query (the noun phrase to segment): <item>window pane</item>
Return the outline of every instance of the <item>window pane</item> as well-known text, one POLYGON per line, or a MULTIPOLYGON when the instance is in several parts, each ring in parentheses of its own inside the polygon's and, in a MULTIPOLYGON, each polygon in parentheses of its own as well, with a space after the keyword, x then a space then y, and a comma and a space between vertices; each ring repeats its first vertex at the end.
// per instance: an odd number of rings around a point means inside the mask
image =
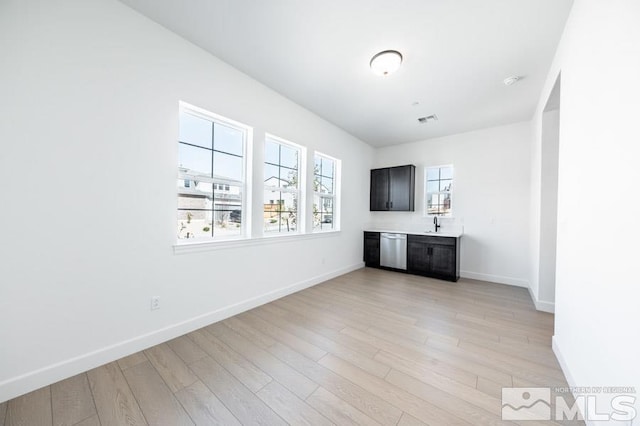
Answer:
POLYGON ((265 162, 275 164, 279 164, 279 150, 280 144, 267 139, 265 142, 265 162))
POLYGON ((239 130, 217 123, 214 123, 214 150, 220 151, 241 156, 243 155, 243 133, 239 130))
POLYGON ((264 191, 264 210, 263 214, 264 224, 264 233, 289 232, 294 232, 297 228, 297 214, 298 202, 295 194, 291 193, 276 191, 264 191))
POLYGON ((322 185, 319 191, 317 192, 328 193, 333 193, 333 179, 322 177, 322 185))
POLYGON ((280 191, 274 191, 264 190, 264 212, 278 212, 283 210, 284 201, 282 198, 280 191))
POLYGON ((428 168, 427 171, 427 180, 431 181, 434 180, 438 180, 439 178, 439 168, 428 168))
POLYGON ((324 158, 322 158, 322 176, 328 177, 332 178, 334 174, 334 162, 331 160, 324 158))
POLYGON ((298 187, 298 171, 293 169, 281 168, 280 172, 281 176, 281 180, 284 187, 292 188, 293 189, 298 187))
POLYGON ((268 164, 264 164, 264 184, 268 186, 278 187, 282 186, 279 178, 279 168, 276 166, 268 164))
POLYGON ((243 161, 242 157, 238 157, 218 152, 214 152, 213 176, 216 177, 233 180, 242 180, 243 171, 242 166, 243 161))
POLYGON ((214 236, 223 238, 226 237, 233 237, 240 236, 241 234, 242 211, 240 206, 234 206, 238 208, 233 208, 233 206, 225 205, 229 209, 219 210, 213 210, 214 228, 214 236))
POLYGON ((427 192, 430 193, 439 192, 439 181, 435 180, 437 181, 427 181, 427 192))
POLYGON ((313 225, 314 229, 332 229, 334 216, 333 215, 333 198, 327 197, 314 196, 313 213, 313 225))
POLYGON ((187 173, 192 175, 211 176, 211 151, 206 149, 191 146, 179 143, 179 168, 182 173, 187 173))
POLYGON ((212 123, 208 121, 184 112, 180 112, 180 118, 179 141, 212 149, 212 123))
POLYGON ((453 168, 451 167, 443 167, 441 168, 440 169, 440 179, 452 179, 453 177, 453 168))
POLYGON ((286 167, 294 169, 298 169, 298 150, 288 146, 282 145, 280 147, 280 153, 281 157, 280 161, 280 165, 286 167))
POLYGON ((314 174, 318 174, 319 175, 321 171, 321 157, 315 156, 314 159, 314 174))
POLYGON ((177 210, 177 233, 178 239, 189 239, 201 237, 212 237, 212 211, 177 210))
POLYGON ((182 195, 182 194, 178 196, 178 209, 189 210, 211 210, 213 205, 213 197, 209 196, 182 195))
POLYGON ((451 190, 452 180, 448 179, 450 180, 441 180, 440 183, 440 191, 447 191, 447 192, 451 190))

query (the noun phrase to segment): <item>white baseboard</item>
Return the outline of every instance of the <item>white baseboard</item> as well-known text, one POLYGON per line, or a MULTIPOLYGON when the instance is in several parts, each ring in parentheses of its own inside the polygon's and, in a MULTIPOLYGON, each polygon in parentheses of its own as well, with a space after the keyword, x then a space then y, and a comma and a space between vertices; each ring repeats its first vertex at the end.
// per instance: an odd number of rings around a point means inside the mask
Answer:
POLYGON ((283 297, 336 277, 364 267, 364 263, 360 262, 355 264, 332 271, 262 295, 256 296, 230 306, 225 307, 140 336, 53 364, 31 372, 0 382, 0 403, 99 366, 190 332, 283 297))
POLYGON ((503 284, 526 288, 528 289, 533 302, 537 310, 550 313, 555 313, 555 305, 553 302, 541 301, 537 299, 531 289, 528 281, 526 280, 510 277, 466 271, 460 271, 460 276, 464 278, 472 279, 503 284))
POLYGON ((537 310, 540 311, 551 313, 555 313, 555 304, 554 302, 542 301, 538 300, 531 288, 528 288, 530 295, 537 310))
POLYGON ((520 287, 529 288, 529 282, 522 279, 497 275, 487 274, 468 271, 460 271, 460 276, 464 278, 472 279, 491 282, 510 285, 520 287))

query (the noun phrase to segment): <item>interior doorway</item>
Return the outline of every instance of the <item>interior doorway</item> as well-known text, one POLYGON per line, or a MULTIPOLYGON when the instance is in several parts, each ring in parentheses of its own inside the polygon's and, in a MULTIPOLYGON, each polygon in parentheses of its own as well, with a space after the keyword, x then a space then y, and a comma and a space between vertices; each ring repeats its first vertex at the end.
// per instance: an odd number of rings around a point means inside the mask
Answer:
POLYGON ((541 171, 540 214, 540 238, 539 291, 538 297, 540 301, 555 303, 556 261, 558 202, 558 177, 559 161, 561 85, 561 75, 558 76, 545 106, 542 117, 541 171))

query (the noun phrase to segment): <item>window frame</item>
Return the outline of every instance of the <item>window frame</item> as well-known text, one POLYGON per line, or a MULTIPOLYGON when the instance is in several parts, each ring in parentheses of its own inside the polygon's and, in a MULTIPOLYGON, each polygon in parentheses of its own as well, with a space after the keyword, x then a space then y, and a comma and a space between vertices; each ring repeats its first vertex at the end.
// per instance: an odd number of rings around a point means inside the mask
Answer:
MULTIPOLYGON (((298 151, 298 180, 296 189, 281 187, 270 186, 265 183, 264 178, 264 173, 267 164, 282 168, 281 158, 279 158, 279 164, 268 163, 265 155, 262 162, 263 190, 263 196, 266 191, 284 192, 293 194, 297 197, 296 228, 295 232, 283 232, 279 230, 276 232, 265 232, 264 223, 261 230, 263 237, 273 238, 296 235, 300 235, 305 233, 305 226, 306 222, 305 218, 306 188, 306 158, 307 152, 306 147, 269 133, 265 133, 264 145, 266 154, 266 145, 269 141, 298 151)), ((261 200, 261 208, 263 219, 265 211, 264 206, 264 199, 261 200)))
MULTIPOLYGON (((240 188, 241 198, 241 227, 239 235, 216 237, 214 224, 211 225, 213 235, 205 237, 180 238, 176 235, 176 245, 182 245, 212 243, 248 239, 251 234, 251 196, 248 183, 251 178, 251 159, 253 128, 247 125, 182 101, 179 104, 178 126, 180 126, 180 117, 183 113, 210 122, 212 127, 216 124, 239 131, 242 135, 242 157, 241 180, 225 179, 190 174, 181 172, 179 155, 177 167, 177 180, 206 182, 211 184, 214 195, 216 191, 215 187, 221 185, 228 187, 236 186, 240 188)), ((221 151, 215 151, 215 136, 212 136, 211 148, 199 147, 208 150, 212 153, 219 152, 229 155, 235 155, 221 151)), ((177 147, 182 144, 191 146, 195 145, 180 140, 180 133, 178 130, 177 147)), ((181 209, 177 206, 180 195, 179 188, 176 194, 176 215, 181 209)), ((215 216, 215 195, 213 196, 211 212, 215 216)), ((212 161, 212 175, 214 165, 212 161)))
POLYGON ((436 217, 449 218, 453 217, 455 174, 455 168, 453 164, 442 164, 444 165, 425 166, 424 169, 424 206, 423 204, 424 217, 436 217), (428 210, 429 195, 434 194, 439 195, 448 194, 450 202, 449 213, 430 213, 428 210), (442 191, 428 192, 428 182, 434 182, 428 180, 429 171, 434 169, 438 169, 438 187, 440 187, 440 182, 444 180, 451 180, 451 185, 449 191, 442 191), (441 179, 441 168, 451 168, 451 179, 441 179))
POLYGON ((312 207, 311 214, 311 232, 315 233, 340 232, 340 209, 339 200, 341 177, 341 160, 318 151, 314 151, 313 162, 314 166, 313 171, 313 182, 312 180, 313 197, 311 205, 313 207, 316 197, 323 198, 332 198, 332 225, 330 229, 322 229, 322 217, 320 221, 320 227, 316 229, 314 225, 314 213, 312 207), (322 175, 322 170, 318 176, 315 170, 316 156, 333 162, 333 188, 332 193, 327 193, 316 191, 315 186, 316 176, 323 177, 327 177, 322 175))

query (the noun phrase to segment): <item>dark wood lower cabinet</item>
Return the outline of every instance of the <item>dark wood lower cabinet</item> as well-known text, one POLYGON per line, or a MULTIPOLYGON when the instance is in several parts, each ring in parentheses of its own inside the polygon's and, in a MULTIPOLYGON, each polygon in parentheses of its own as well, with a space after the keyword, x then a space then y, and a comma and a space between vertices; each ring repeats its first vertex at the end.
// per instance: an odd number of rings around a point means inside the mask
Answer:
POLYGON ((376 232, 364 232, 364 261, 366 266, 375 267, 380 267, 380 233, 376 232))
MULTIPOLYGON (((459 277, 459 267, 460 251, 459 238, 453 237, 437 237, 407 234, 407 272, 413 274, 420 275, 452 281, 457 281, 459 277)), ((374 232, 364 232, 364 259, 366 266, 375 267, 380 267, 380 233, 374 232)))
POLYGON ((453 281, 457 281, 459 277, 459 238, 451 237, 434 237, 409 234, 407 238, 407 271, 411 273, 453 281))

